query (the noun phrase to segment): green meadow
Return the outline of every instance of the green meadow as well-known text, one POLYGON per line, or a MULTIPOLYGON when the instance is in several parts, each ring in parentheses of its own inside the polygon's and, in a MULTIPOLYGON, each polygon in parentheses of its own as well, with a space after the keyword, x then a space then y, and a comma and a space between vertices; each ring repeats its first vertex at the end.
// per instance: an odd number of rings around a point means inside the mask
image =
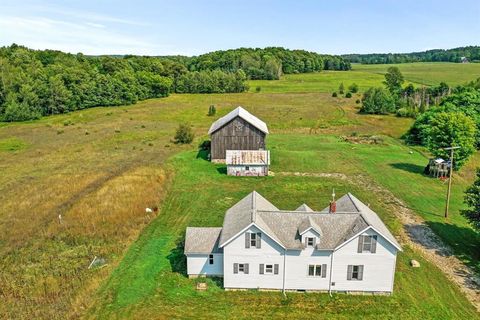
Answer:
POLYGON ((277 93, 292 92, 331 92, 338 91, 339 83, 343 83, 346 89, 355 82, 359 87, 360 91, 364 91, 370 87, 375 86, 381 86, 384 79, 384 75, 387 71, 388 67, 395 66, 399 68, 404 76, 407 83, 411 83, 415 86, 428 86, 437 85, 441 82, 444 82, 451 86, 461 85, 480 77, 480 63, 459 64, 457 63, 406 63, 404 64, 394 64, 388 65, 380 64, 372 65, 352 64, 352 70, 347 72, 339 71, 323 71, 318 73, 304 74, 293 74, 285 75, 278 81, 273 80, 271 81, 261 80, 249 81, 250 88, 250 92, 255 92, 256 88, 260 87, 262 92, 273 92, 277 93))

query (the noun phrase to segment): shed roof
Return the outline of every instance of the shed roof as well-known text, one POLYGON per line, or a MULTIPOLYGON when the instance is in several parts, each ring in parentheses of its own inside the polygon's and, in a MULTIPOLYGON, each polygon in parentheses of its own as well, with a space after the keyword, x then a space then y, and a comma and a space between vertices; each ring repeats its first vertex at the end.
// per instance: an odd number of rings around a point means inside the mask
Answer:
POLYGON ((267 150, 226 150, 226 164, 229 165, 270 165, 270 152, 267 150))
POLYGON ((211 134, 218 130, 225 125, 235 118, 240 117, 258 129, 266 134, 270 133, 269 132, 266 123, 261 120, 247 111, 243 107, 239 106, 231 112, 215 121, 211 126, 207 134, 211 134))
POLYGON ((218 245, 220 236, 222 229, 221 227, 187 227, 186 234, 184 252, 186 254, 204 254, 217 253, 223 251, 218 245))

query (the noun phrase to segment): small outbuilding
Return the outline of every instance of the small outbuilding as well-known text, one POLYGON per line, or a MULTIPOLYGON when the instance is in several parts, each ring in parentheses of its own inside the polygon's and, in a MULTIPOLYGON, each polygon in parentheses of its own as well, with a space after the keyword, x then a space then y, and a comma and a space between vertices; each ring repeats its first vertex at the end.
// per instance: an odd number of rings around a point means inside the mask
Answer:
POLYGON ((425 174, 431 175, 432 176, 436 178, 445 178, 449 176, 450 165, 450 161, 447 161, 441 158, 438 158, 434 159, 430 159, 428 164, 425 169, 425 174))
POLYGON ((226 158, 226 150, 266 150, 265 141, 266 136, 269 132, 266 123, 250 113, 242 107, 238 107, 231 112, 215 121, 211 126, 208 133, 211 139, 211 162, 224 163, 226 158))
POLYGON ((226 154, 227 174, 233 176, 267 176, 268 174, 270 162, 270 152, 267 150, 227 150, 226 154))

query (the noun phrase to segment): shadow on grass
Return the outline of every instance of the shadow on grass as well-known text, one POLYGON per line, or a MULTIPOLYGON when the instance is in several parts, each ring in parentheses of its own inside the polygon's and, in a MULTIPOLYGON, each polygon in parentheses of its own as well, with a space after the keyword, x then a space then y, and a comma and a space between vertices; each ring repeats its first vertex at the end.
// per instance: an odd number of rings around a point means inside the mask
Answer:
POLYGON ((177 243, 176 247, 170 251, 170 253, 167 257, 170 263, 172 271, 181 274, 186 277, 187 277, 187 264, 186 257, 184 254, 184 245, 183 240, 179 240, 177 243))
POLYGON ((405 171, 413 173, 422 174, 424 174, 424 170, 425 168, 419 165, 414 164, 410 163, 394 163, 389 165, 391 166, 391 167, 405 171))
POLYGON ((202 159, 206 161, 210 161, 210 155, 211 145, 210 140, 204 140, 203 142, 199 144, 198 148, 198 152, 196 158, 198 159, 202 159))
POLYGON ((227 174, 227 167, 225 166, 220 166, 222 167, 218 167, 217 170, 218 173, 225 175, 227 174))

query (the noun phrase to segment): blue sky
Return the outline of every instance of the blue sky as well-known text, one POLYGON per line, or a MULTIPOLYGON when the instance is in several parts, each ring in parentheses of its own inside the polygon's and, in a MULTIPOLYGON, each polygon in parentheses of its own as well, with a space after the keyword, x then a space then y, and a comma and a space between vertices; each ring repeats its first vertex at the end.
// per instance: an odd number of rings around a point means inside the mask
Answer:
POLYGON ((480 45, 480 0, 451 1, 439 0, 405 0, 401 1, 385 0, 350 0, 310 1, 306 0, 276 1, 267 0, 157 1, 86 0, 78 1, 68 1, 0 0, 0 46, 9 45, 13 42, 37 49, 56 49, 74 53, 81 52, 88 54, 129 54, 162 55, 174 54, 195 55, 215 50, 243 47, 281 46, 293 49, 303 49, 324 53, 338 54, 345 53, 401 52, 421 51, 434 48, 449 48, 467 45, 480 45))

